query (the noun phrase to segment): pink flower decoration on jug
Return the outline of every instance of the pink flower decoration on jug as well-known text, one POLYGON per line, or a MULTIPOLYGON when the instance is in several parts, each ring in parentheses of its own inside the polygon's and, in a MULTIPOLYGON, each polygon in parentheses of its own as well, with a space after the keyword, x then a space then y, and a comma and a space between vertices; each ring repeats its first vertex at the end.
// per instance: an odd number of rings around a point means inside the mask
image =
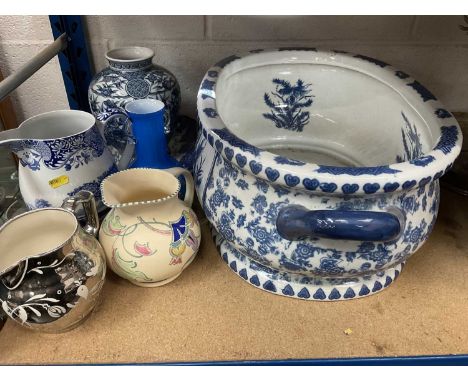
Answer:
POLYGON ((143 256, 149 256, 153 254, 154 252, 149 248, 149 244, 147 243, 141 244, 137 242, 134 243, 134 248, 137 253, 143 256))

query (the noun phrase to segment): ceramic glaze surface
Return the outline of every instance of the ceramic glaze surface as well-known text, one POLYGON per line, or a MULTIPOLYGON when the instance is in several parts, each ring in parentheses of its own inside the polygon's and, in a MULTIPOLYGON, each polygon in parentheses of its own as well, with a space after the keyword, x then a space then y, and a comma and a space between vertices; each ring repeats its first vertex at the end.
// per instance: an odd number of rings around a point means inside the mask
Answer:
POLYGON ((99 185, 104 178, 117 170, 114 160, 105 143, 91 114, 79 111, 66 110, 46 113, 28 119, 17 128, 0 133, 0 144, 6 144, 16 154, 19 160, 19 184, 22 196, 29 208, 60 207, 64 199, 75 195, 82 190, 92 191, 95 196, 99 209, 102 209, 99 185))
POLYGON ((136 141, 136 148, 135 152, 136 158, 131 167, 136 168, 141 167, 156 168, 158 169, 171 168, 178 165, 176 161, 170 157, 167 142, 164 131, 164 113, 165 107, 163 102, 156 100, 147 99, 143 100, 130 101, 125 108, 128 115, 132 123, 131 129, 136 141))
POLYGON ((102 185, 105 204, 113 209, 104 219, 99 235, 99 239, 104 248, 110 268, 120 276, 139 286, 159 286, 174 280, 194 259, 199 247, 201 234, 197 217, 190 208, 193 198, 193 184, 190 173, 180 168, 167 169, 166 171, 140 168, 123 171, 113 175, 105 180, 102 185), (180 187, 177 175, 183 175, 186 179, 187 191, 184 203, 177 197, 180 187), (125 184, 125 190, 121 187, 125 184))
MULTIPOLYGON (((166 132, 170 132, 175 124, 180 104, 180 88, 174 75, 162 67, 152 64, 153 51, 147 48, 139 47, 128 47, 111 50, 105 56, 109 62, 109 66, 95 76, 90 85, 88 95, 91 110, 96 117, 103 113, 108 114, 116 111, 125 112, 125 107, 128 102, 139 99, 154 99, 162 101, 165 105, 165 123, 166 132)), ((110 126, 105 131, 106 140, 114 147, 118 147, 127 144, 124 132, 125 124, 121 121, 116 120, 115 126, 110 126)))
POLYGON ((27 328, 48 332, 60 332, 72 329, 85 319, 97 303, 105 279, 106 265, 102 248, 94 237, 84 232, 71 212, 57 208, 45 208, 20 215, 6 223, 0 230, 0 239, 3 244, 3 252, 0 264, 0 301, 2 309, 11 319, 27 328))
POLYGON ((423 244, 434 226, 439 204, 439 178, 448 170, 460 151, 462 137, 457 122, 426 88, 406 74, 378 60, 342 52, 323 52, 312 49, 280 49, 275 51, 253 53, 245 56, 232 56, 217 64, 208 71, 200 87, 197 106, 202 130, 197 143, 194 177, 198 196, 208 218, 216 230, 214 234, 224 259, 236 273, 254 286, 289 297, 322 300, 333 300, 362 297, 384 289, 397 277, 406 259, 423 244))

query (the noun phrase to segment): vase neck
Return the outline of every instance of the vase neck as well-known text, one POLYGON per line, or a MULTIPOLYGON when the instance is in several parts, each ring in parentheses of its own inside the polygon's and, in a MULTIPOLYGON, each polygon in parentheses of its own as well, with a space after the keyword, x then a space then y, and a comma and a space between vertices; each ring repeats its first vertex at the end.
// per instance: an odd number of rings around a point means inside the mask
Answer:
POLYGON ((143 47, 124 47, 111 50, 112 51, 107 52, 106 57, 109 63, 110 68, 119 71, 137 71, 146 69, 151 67, 154 53, 151 49, 143 47))
POLYGON ((126 63, 116 61, 108 60, 110 68, 119 71, 135 71, 144 70, 149 68, 152 66, 152 62, 151 58, 146 60, 130 62, 124 62, 126 63))

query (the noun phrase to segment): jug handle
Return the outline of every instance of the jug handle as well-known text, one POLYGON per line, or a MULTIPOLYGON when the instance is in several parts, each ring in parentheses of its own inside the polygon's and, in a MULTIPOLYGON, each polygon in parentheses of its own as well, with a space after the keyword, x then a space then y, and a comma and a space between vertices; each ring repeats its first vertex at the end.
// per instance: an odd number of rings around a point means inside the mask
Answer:
POLYGON ((165 169, 163 170, 170 173, 176 177, 176 178, 181 175, 185 178, 186 186, 185 194, 183 202, 189 207, 191 207, 193 202, 194 196, 194 183, 193 178, 190 172, 187 170, 183 168, 179 167, 176 167, 172 168, 165 169))
POLYGON ((117 118, 122 118, 125 120, 125 124, 127 131, 127 143, 122 153, 118 162, 114 159, 116 163, 117 167, 119 171, 127 169, 130 165, 132 161, 135 149, 135 145, 136 141, 131 131, 131 127, 128 116, 123 112, 119 109, 111 109, 111 110, 98 114, 96 117, 97 124, 100 132, 107 145, 110 146, 105 137, 106 128, 110 122, 117 118))
POLYGON ((91 235, 96 236, 98 232, 99 228, 99 219, 98 215, 94 196, 92 192, 86 190, 82 190, 77 193, 73 196, 64 200, 62 207, 63 208, 75 214, 76 216, 76 211, 79 204, 83 206, 86 222, 83 228, 85 232, 91 235))

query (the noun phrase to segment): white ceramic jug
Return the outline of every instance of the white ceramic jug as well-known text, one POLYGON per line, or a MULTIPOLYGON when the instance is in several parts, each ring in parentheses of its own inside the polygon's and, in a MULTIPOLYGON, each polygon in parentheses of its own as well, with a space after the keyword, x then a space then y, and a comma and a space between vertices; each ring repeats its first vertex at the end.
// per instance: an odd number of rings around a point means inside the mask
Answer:
MULTIPOLYGON (((20 163, 19 170, 19 186, 24 200, 30 209, 48 207, 60 207, 65 199, 75 195, 82 190, 90 191, 94 194, 98 208, 103 207, 100 201, 100 183, 107 176, 117 171, 117 167, 93 116, 87 112, 72 110, 62 110, 45 113, 35 116, 26 120, 16 129, 0 132, 0 144, 7 144, 12 151, 17 155, 20 163)), ((128 161, 120 163, 118 168, 126 168, 128 161)))

